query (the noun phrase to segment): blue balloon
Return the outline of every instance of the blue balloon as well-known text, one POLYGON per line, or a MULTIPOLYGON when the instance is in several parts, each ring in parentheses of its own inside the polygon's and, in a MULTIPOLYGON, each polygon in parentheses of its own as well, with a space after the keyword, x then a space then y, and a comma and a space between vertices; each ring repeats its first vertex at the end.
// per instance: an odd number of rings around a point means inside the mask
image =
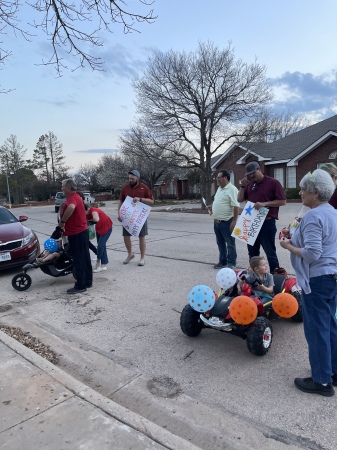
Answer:
POLYGON ((58 248, 58 244, 54 239, 50 238, 44 242, 44 249, 52 253, 57 251, 59 247, 58 248))
POLYGON ((215 295, 212 289, 205 285, 196 285, 189 293, 189 304, 195 311, 200 312, 204 312, 208 311, 214 307, 215 301, 215 295))

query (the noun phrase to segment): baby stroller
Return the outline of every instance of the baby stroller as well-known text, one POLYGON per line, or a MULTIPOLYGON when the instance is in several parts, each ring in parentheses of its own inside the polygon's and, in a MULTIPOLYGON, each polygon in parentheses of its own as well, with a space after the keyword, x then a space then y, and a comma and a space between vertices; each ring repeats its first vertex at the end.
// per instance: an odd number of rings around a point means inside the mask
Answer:
MULTIPOLYGON (((33 269, 41 269, 41 271, 48 275, 55 277, 65 276, 69 274, 73 273, 73 261, 69 249, 69 244, 65 243, 63 247, 62 251, 59 252, 59 256, 52 260, 42 264, 36 261, 41 257, 42 253, 32 262, 23 266, 22 273, 15 275, 12 279, 12 284, 13 288, 19 291, 23 291, 28 290, 32 283, 32 278, 27 273, 28 270, 33 269)), ((59 239, 61 236, 61 230, 58 226, 50 238, 55 239, 59 239)))

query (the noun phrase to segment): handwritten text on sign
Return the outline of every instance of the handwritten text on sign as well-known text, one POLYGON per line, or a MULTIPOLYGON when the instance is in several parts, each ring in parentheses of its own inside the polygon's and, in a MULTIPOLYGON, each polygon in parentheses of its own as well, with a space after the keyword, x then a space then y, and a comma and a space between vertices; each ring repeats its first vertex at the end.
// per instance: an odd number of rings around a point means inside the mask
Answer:
POLYGON ((237 223, 232 233, 233 237, 250 245, 254 245, 256 239, 258 235, 266 217, 266 207, 260 210, 254 209, 254 203, 248 201, 241 214, 238 219, 237 223))
POLYGON ((120 216, 122 220, 122 225, 130 234, 134 236, 138 236, 151 210, 151 207, 140 202, 133 203, 133 199, 131 197, 127 196, 120 209, 120 216))

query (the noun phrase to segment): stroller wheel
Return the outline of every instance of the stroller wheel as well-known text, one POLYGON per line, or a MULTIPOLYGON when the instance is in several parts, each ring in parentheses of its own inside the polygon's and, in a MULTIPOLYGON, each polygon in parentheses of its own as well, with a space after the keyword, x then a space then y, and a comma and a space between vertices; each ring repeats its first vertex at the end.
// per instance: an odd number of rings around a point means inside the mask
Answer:
POLYGON ((30 276, 27 274, 26 274, 23 273, 15 275, 12 279, 12 284, 13 288, 19 291, 24 291, 28 289, 31 285, 32 284, 32 280, 30 276))

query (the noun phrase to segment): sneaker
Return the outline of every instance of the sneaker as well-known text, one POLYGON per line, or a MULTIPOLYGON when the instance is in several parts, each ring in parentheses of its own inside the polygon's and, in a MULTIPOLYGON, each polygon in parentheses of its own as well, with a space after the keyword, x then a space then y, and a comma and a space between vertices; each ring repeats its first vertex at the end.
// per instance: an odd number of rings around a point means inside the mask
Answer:
POLYGON ((226 266, 228 265, 224 265, 220 263, 216 263, 218 264, 214 265, 214 269, 219 269, 228 267, 226 266))
POLYGON ((86 288, 84 289, 71 288, 67 290, 67 293, 70 294, 76 294, 84 292, 87 290, 86 288))
POLYGON ((234 265, 229 264, 225 267, 232 269, 232 270, 236 269, 236 266, 234 265))
POLYGON ((335 392, 333 387, 332 384, 328 384, 325 386, 322 384, 316 382, 310 377, 308 378, 295 378, 294 382, 297 388, 302 391, 307 393, 311 393, 320 394, 320 395, 329 397, 333 396, 335 392))
POLYGON ((145 264, 145 263, 144 259, 140 259, 139 264, 138 262, 138 266, 144 266, 145 264))
POLYGON ((131 256, 127 256, 127 257, 123 262, 123 264, 127 264, 135 257, 134 252, 131 256))
POLYGON ((332 377, 332 384, 333 386, 337 386, 337 374, 333 374, 332 377))
POLYGON ((107 270, 107 266, 105 265, 101 266, 99 266, 94 269, 93 272, 96 273, 103 271, 106 271, 107 270))

